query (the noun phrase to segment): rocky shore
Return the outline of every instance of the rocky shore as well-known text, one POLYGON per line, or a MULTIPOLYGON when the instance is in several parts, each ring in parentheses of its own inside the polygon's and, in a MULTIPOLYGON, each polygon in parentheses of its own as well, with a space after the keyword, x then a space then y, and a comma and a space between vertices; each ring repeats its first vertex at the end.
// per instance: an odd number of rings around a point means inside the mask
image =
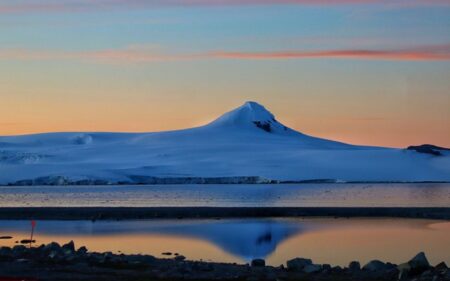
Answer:
POLYGON ((89 252, 86 247, 75 248, 73 241, 61 246, 55 242, 37 247, 29 247, 18 245, 12 248, 6 247, 0 247, 0 280, 84 280, 220 280, 241 280, 245 281, 268 280, 310 280, 314 281, 339 280, 369 281, 382 280, 398 280, 437 281, 450 280, 450 271, 444 262, 434 266, 430 265, 424 253, 420 253, 408 261, 400 265, 374 260, 362 266, 358 261, 351 262, 347 267, 333 266, 326 264, 315 264, 310 259, 302 258, 295 258, 278 267, 266 266, 264 260, 257 259, 246 265, 205 262, 201 261, 187 261, 184 256, 179 255, 169 259, 161 259, 146 255, 131 255, 89 252))

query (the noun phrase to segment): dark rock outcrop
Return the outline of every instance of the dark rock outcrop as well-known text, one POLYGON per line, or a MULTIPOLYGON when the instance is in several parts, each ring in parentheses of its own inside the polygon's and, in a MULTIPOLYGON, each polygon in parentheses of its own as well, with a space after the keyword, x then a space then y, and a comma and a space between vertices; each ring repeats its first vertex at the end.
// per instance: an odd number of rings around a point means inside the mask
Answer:
POLYGON ((387 267, 385 263, 378 260, 373 260, 367 263, 367 264, 363 266, 363 270, 374 271, 381 271, 386 269, 387 267))
POLYGON ((310 259, 300 258, 297 258, 287 261, 287 269, 291 271, 300 271, 304 269, 307 265, 312 265, 312 260, 310 259))
POLYGON ((415 274, 419 274, 429 269, 430 267, 430 265, 424 253, 425 252, 420 252, 408 262, 408 263, 410 267, 410 271, 413 275, 415 274))
POLYGON ((272 131, 270 121, 260 122, 262 121, 253 121, 253 122, 256 126, 257 127, 265 131, 270 133, 272 131))
POLYGON ((265 260, 263 259, 253 259, 251 262, 251 266, 254 267, 264 267, 265 265, 265 260))
POLYGON ((440 151, 450 151, 450 149, 429 144, 422 144, 424 145, 414 146, 410 146, 406 149, 409 150, 413 150, 420 153, 430 154, 436 156, 442 156, 442 152, 440 151))
POLYGON ((353 271, 357 271, 361 269, 360 263, 357 261, 352 261, 351 263, 350 261, 349 267, 348 265, 349 270, 353 271))

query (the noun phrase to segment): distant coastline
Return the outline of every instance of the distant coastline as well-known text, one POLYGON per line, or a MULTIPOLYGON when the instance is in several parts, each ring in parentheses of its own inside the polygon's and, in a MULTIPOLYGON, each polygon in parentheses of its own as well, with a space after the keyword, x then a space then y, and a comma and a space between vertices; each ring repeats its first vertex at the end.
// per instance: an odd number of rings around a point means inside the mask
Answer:
POLYGON ((450 181, 369 181, 350 181, 334 179, 318 179, 296 180, 282 180, 270 179, 258 176, 246 176, 224 177, 158 177, 137 175, 135 176, 130 176, 130 181, 117 181, 98 179, 89 179, 75 180, 62 176, 58 176, 42 177, 34 179, 26 179, 4 184, 0 184, 0 186, 90 186, 113 185, 173 185, 196 184, 315 184, 313 183, 324 184, 328 183, 333 184, 345 183, 343 184, 389 184, 393 183, 397 184, 406 183, 450 183, 450 181))

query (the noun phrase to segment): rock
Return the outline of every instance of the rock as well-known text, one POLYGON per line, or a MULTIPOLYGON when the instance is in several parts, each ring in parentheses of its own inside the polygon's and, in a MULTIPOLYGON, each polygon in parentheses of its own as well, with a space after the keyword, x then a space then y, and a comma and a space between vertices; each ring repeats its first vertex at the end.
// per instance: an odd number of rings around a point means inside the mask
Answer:
POLYGON ((263 259, 253 259, 251 262, 251 266, 254 267, 264 267, 265 265, 265 260, 263 259))
POLYGON ((214 266, 212 264, 208 263, 201 262, 198 266, 199 271, 209 272, 214 270, 214 266))
POLYGON ((446 280, 450 280, 450 270, 446 269, 448 270, 445 270, 442 274, 442 275, 445 281, 446 280))
POLYGON ((442 156, 441 150, 442 151, 450 150, 447 148, 437 146, 428 144, 422 144, 424 145, 415 146, 411 146, 407 147, 407 150, 414 150, 420 153, 424 153, 433 155, 438 156, 442 156))
POLYGON ((385 262, 387 263, 385 264, 387 269, 392 269, 397 268, 397 265, 389 262, 385 262))
POLYGON ((311 264, 312 265, 307 265, 303 268, 303 272, 308 273, 316 273, 321 271, 322 270, 322 266, 321 265, 311 264))
POLYGON ((432 271, 431 270, 428 270, 424 271, 421 275, 420 274, 421 278, 427 279, 432 277, 433 275, 432 271))
POLYGON ((322 267, 323 270, 331 270, 332 268, 330 264, 323 264, 322 267))
POLYGON ((343 269, 339 266, 336 266, 334 267, 330 270, 334 273, 342 273, 343 269))
POLYGON ((186 259, 187 258, 182 255, 179 255, 174 258, 176 261, 182 261, 186 259))
POLYGON ((0 257, 7 257, 12 255, 12 249, 9 247, 0 247, 0 257))
POLYGON ((68 242, 69 243, 63 245, 62 248, 63 250, 67 250, 71 252, 75 252, 75 246, 73 241, 72 241, 68 242))
POLYGON ((59 251, 61 248, 59 244, 55 242, 52 242, 44 246, 43 250, 44 252, 49 253, 52 251, 59 251))
POLYGON ((430 268, 430 265, 424 253, 425 252, 421 252, 418 254, 408 262, 411 268, 410 270, 411 274, 415 275, 420 274, 430 268))
POLYGON ((411 265, 410 267, 409 263, 405 263, 398 265, 397 268, 399 271, 398 279, 401 280, 407 280, 410 274, 411 269, 411 265))
POLYGON ((77 251, 77 254, 82 255, 86 254, 88 251, 88 249, 84 246, 80 247, 77 251))
POLYGON ((373 260, 367 263, 367 264, 363 266, 363 270, 372 271, 379 271, 386 270, 386 264, 378 260, 373 260))
POLYGON ((398 270, 395 265, 394 267, 389 267, 384 271, 382 273, 385 279, 388 280, 392 280, 396 279, 399 275, 399 270, 398 270))
POLYGON ((15 253, 22 253, 26 251, 28 249, 25 246, 21 245, 17 245, 13 247, 12 250, 15 253))
POLYGON ((53 250, 48 254, 48 258, 52 259, 56 259, 58 257, 58 253, 60 252, 53 250))
POLYGON ((435 270, 438 271, 444 271, 448 269, 448 268, 445 262, 443 262, 439 263, 439 264, 435 266, 435 270))
POLYGON ((349 267, 348 265, 349 270, 353 271, 357 271, 361 270, 361 267, 359 262, 357 261, 352 261, 351 263, 350 261, 349 267))
POLYGON ((299 271, 303 270, 304 267, 308 265, 312 265, 312 261, 311 259, 299 258, 294 258, 294 259, 287 261, 287 267, 289 271, 299 271))

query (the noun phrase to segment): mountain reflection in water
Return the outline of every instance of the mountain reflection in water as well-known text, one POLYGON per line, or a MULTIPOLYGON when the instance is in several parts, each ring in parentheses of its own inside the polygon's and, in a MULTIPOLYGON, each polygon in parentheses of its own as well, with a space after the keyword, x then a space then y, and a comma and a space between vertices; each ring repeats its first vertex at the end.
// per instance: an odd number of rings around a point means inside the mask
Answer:
MULTIPOLYGON (((267 264, 277 266, 295 257, 311 258, 315 263, 326 263, 334 265, 347 266, 350 261, 357 260, 363 263, 376 259, 400 264, 408 260, 419 252, 424 251, 432 265, 444 261, 450 264, 450 222, 424 219, 368 218, 341 219, 327 218, 273 218, 271 219, 256 219, 190 220, 186 219, 176 220, 95 221, 38 221, 35 233, 36 245, 52 242, 65 243, 73 239, 77 247, 85 246, 91 251, 104 252, 108 251, 127 254, 147 254, 162 258, 173 258, 163 254, 167 252, 183 254, 187 259, 221 262, 236 263, 248 262, 254 258, 264 258, 267 264)), ((29 221, 16 221, 0 220, 0 236, 12 236, 12 239, 0 239, 0 246, 14 246, 16 241, 29 238, 31 226, 29 221)))
MULTIPOLYGON (((264 258, 268 256, 273 252, 281 242, 292 236, 306 231, 307 227, 301 223, 281 220, 256 220, 247 219, 243 220, 232 220, 178 221, 109 221, 105 222, 75 221, 68 222, 58 221, 45 221, 39 222, 37 234, 51 236, 102 236, 138 234, 143 235, 160 235, 177 237, 198 239, 209 242, 219 247, 224 251, 248 261, 254 258, 264 258)), ((22 221, 3 221, 0 226, 0 230, 5 229, 18 232, 27 232, 29 228, 28 222, 22 221)))
POLYGON ((250 260, 253 258, 264 258, 272 253, 281 242, 290 237, 303 231, 301 224, 297 223, 296 224, 285 222, 265 220, 266 221, 231 221, 182 225, 172 225, 155 228, 154 231, 161 234, 185 236, 194 238, 198 238, 212 242, 227 252, 240 257, 246 260, 250 260))

